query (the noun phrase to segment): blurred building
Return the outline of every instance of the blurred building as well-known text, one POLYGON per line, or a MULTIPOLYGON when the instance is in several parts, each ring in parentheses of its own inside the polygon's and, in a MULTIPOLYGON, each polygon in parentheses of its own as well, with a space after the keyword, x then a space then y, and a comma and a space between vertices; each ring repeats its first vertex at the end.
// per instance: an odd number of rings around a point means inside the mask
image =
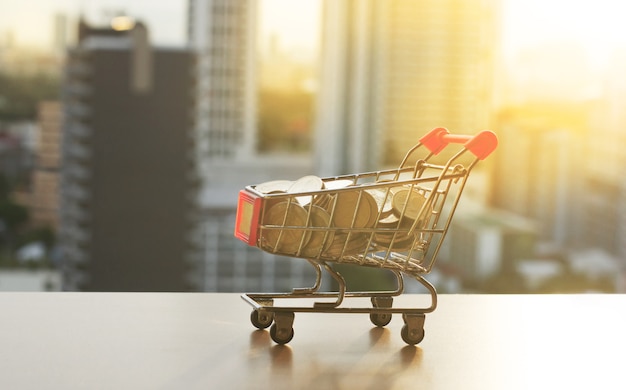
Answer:
POLYGON ((626 165, 626 131, 626 112, 624 108, 626 100, 626 83, 623 76, 623 70, 626 65, 626 51, 616 52, 607 71, 603 98, 598 106, 590 125, 592 129, 587 140, 588 148, 586 171, 586 211, 584 223, 585 231, 584 239, 588 245, 598 247, 621 259, 626 267, 626 200, 626 173, 624 169, 626 165))
POLYGON ((225 292, 262 291, 285 291, 295 287, 311 285, 314 281, 314 271, 306 261, 274 256, 248 246, 233 236, 238 192, 246 186, 276 179, 294 180, 311 172, 312 166, 310 157, 273 154, 265 155, 258 153, 257 146, 257 23, 257 0, 189 0, 188 29, 189 44, 198 57, 194 72, 196 79, 195 125, 196 151, 201 189, 198 200, 201 210, 197 217, 202 226, 197 239, 204 244, 202 267, 194 274, 194 282, 201 290, 225 292))
POLYGON ((499 15, 497 2, 490 0, 468 2, 431 0, 416 2, 409 0, 374 1, 366 0, 356 2, 324 1, 321 75, 317 129, 318 155, 316 159, 323 174, 331 174, 378 169, 383 164, 397 165, 410 147, 414 145, 423 134, 436 127, 446 127, 453 132, 471 134, 489 127, 492 113, 492 96, 497 26, 499 15))
POLYGON ((567 259, 569 267, 573 273, 584 276, 589 280, 589 284, 598 286, 595 291, 601 291, 621 293, 625 292, 624 278, 626 276, 623 259, 619 259, 602 249, 590 247, 584 250, 570 252, 567 259))
POLYGON ((58 211, 59 203, 59 176, 61 145, 62 122, 62 107, 59 101, 44 101, 39 104, 38 111, 38 129, 37 144, 35 150, 35 162, 32 177, 32 184, 30 204, 31 222, 37 226, 47 226, 57 232, 59 219, 58 211))
POLYGON ((584 104, 558 105, 542 104, 529 104, 509 108, 501 112, 498 125, 499 147, 493 158, 494 173, 491 202, 494 206, 534 220, 538 223, 540 241, 563 247, 581 245, 586 229, 583 222, 585 211, 584 202, 588 197, 585 168, 589 162, 585 140, 589 131, 589 107, 584 104))
POLYGON ((478 213, 456 213, 444 244, 447 248, 444 252, 446 256, 445 262, 459 269, 462 281, 471 285, 481 284, 489 278, 498 275, 508 275, 516 273, 516 264, 520 260, 534 257, 537 237, 537 231, 535 225, 529 220, 508 212, 491 210, 478 213))
POLYGON ((188 12, 188 38, 190 47, 197 53, 195 75, 197 79, 195 120, 198 152, 201 169, 206 172, 211 161, 215 159, 231 159, 236 156, 247 155, 253 152, 255 140, 256 86, 256 57, 257 43, 256 34, 257 2, 253 0, 190 0, 188 12))
POLYGON ((191 72, 194 56, 187 49, 168 49, 151 47, 147 29, 141 22, 117 28, 93 28, 81 21, 77 46, 69 50, 63 90, 64 118, 62 160, 61 223, 59 236, 65 290, 106 291, 188 291, 196 288, 191 279, 197 259, 195 241, 195 174, 193 162, 193 122, 192 117, 194 77, 191 72))
POLYGON ((34 132, 35 125, 28 121, 8 124, 0 124, 0 173, 12 183, 16 184, 24 181, 29 174, 33 166, 33 162, 32 149, 28 147, 28 143, 29 133, 34 132))

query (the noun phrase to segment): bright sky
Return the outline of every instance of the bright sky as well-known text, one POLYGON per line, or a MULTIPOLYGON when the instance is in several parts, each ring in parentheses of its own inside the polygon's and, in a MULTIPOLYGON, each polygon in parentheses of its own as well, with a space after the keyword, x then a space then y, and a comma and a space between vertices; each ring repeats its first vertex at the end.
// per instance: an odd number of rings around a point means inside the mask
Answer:
MULTIPOLYGON (((614 0, 503 0, 502 42, 504 54, 511 59, 523 48, 549 43, 577 41, 598 62, 603 62, 613 48, 619 46, 626 46, 626 24, 623 19, 626 14, 626 1, 614 0)), ((5 39, 7 31, 12 30, 14 42, 19 45, 52 45, 53 13, 60 12, 76 16, 81 9, 91 23, 103 23, 109 13, 123 11, 144 21, 148 24, 153 42, 164 45, 182 45, 185 40, 185 31, 187 0, 21 0, 13 1, 5 0, 0 15, 0 43, 5 39)), ((316 7, 319 0, 260 0, 262 15, 260 27, 263 39, 272 31, 279 33, 282 47, 313 46, 318 38, 318 22, 319 12, 316 7)))
POLYGON ((542 45, 558 43, 575 43, 581 45, 590 57, 592 65, 604 64, 614 49, 626 46, 626 24, 624 18, 626 14, 626 1, 616 0, 505 0, 503 11, 503 50, 508 58, 525 49, 542 45))
MULTIPOLYGON (((164 45, 183 45, 186 39, 187 0, 169 0, 165 1, 145 0, 23 0, 13 1, 5 0, 0 13, 0 43, 5 38, 7 31, 12 31, 14 42, 21 46, 51 46, 53 41, 53 15, 60 12, 74 17, 82 12, 90 23, 104 24, 112 13, 123 12, 147 23, 150 30, 151 38, 154 43, 164 45)), ((275 32, 281 35, 280 41, 285 47, 304 46, 314 46, 318 37, 319 0, 260 0, 260 26, 263 37, 275 32)))
POLYGON ((40 45, 51 46, 53 41, 53 18, 56 13, 62 13, 75 18, 82 12, 90 23, 103 24, 110 14, 122 11, 144 21, 148 24, 153 42, 165 45, 179 45, 183 43, 185 38, 186 10, 187 0, 169 0, 165 1, 145 0, 19 0, 15 1, 5 0, 0 15, 0 37, 4 36, 8 30, 12 30, 14 42, 18 45, 40 45))

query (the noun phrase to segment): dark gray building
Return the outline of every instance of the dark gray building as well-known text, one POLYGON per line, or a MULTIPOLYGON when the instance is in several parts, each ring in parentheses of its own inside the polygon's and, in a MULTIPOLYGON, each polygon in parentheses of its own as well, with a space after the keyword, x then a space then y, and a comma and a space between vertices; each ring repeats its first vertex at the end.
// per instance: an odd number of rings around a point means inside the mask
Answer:
POLYGON ((64 289, 91 291, 187 291, 195 289, 190 278, 197 250, 194 241, 195 180, 193 157, 193 79, 191 71, 194 59, 190 51, 179 49, 163 49, 150 47, 147 28, 139 23, 125 30, 92 28, 80 22, 78 46, 69 50, 63 90, 64 94, 65 120, 63 131, 61 198, 61 222, 59 238, 63 256, 64 289))

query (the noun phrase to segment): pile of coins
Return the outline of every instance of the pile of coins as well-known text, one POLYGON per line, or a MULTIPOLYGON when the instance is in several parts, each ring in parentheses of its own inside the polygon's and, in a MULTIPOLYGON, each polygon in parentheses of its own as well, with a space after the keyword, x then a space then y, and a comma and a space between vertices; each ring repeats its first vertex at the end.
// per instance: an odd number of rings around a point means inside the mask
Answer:
MULTIPOLYGON (((345 256, 368 252, 374 249, 386 249, 396 251, 404 251, 410 249, 416 238, 416 232, 408 233, 409 229, 414 225, 426 200, 426 191, 408 186, 389 186, 365 189, 355 185, 351 179, 323 180, 319 177, 310 175, 294 181, 280 180, 266 182, 253 187, 262 194, 286 194, 283 196, 267 197, 264 204, 261 239, 261 247, 270 252, 303 257, 336 259, 345 256), (341 190, 342 191, 322 191, 320 190, 341 190), (354 190, 346 190, 354 185, 354 190)), ((424 213, 426 219, 430 214, 430 210, 424 213)), ((421 226, 426 221, 420 220, 417 225, 421 226)))

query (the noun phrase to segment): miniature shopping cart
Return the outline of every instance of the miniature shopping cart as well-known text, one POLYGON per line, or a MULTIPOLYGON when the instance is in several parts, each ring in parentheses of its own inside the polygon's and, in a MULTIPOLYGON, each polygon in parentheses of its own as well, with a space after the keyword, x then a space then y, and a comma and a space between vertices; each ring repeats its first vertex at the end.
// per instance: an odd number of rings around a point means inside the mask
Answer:
POLYGON ((434 311, 437 305, 436 288, 423 277, 432 269, 469 174, 478 161, 485 159, 497 146, 497 136, 489 131, 482 131, 473 136, 451 134, 444 128, 436 128, 424 136, 406 155, 397 169, 322 178, 307 176, 292 182, 276 181, 246 187, 239 194, 235 236, 246 243, 273 254, 306 259, 317 272, 314 286, 307 288, 295 288, 289 293, 246 293, 241 297, 253 307, 251 322, 258 330, 270 327, 270 336, 278 344, 288 343, 294 335, 293 325, 295 312, 366 313, 374 325, 384 327, 389 323, 393 314, 401 314, 404 322, 400 337, 409 345, 415 345, 423 339, 425 314, 434 311), (347 292, 345 278, 331 266, 335 263, 348 264, 385 269, 394 274, 398 286, 394 291, 347 292), (418 308, 393 308, 393 297, 403 294, 405 274, 416 280, 428 290, 430 305, 418 308), (275 305, 275 300, 284 298, 314 298, 311 306, 275 305), (462 144, 446 162, 435 163, 436 156, 450 144, 462 144), (322 270, 326 270, 338 286, 337 291, 319 291, 322 284, 322 270), (344 303, 344 298, 369 298, 371 304, 356 307, 344 303))

